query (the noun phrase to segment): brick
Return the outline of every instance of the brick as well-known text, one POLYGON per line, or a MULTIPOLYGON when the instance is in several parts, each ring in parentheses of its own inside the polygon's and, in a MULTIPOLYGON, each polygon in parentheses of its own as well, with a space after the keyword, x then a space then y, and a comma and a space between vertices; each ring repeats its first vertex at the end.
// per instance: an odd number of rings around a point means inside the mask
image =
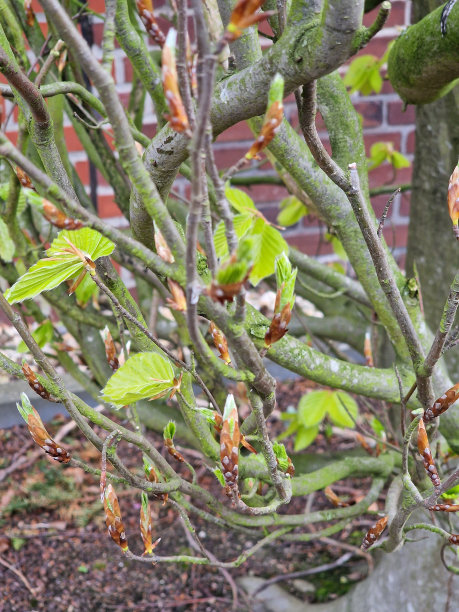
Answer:
POLYGON ((309 255, 324 255, 334 253, 330 243, 324 240, 323 236, 318 227, 317 232, 305 234, 300 228, 297 234, 291 235, 287 235, 286 239, 289 244, 297 248, 301 251, 309 255))
POLYGON ((415 152, 415 138, 416 134, 414 128, 408 135, 406 142, 406 153, 410 154, 414 154, 415 152))
POLYGON ((75 131, 72 126, 65 126, 64 129, 64 136, 67 149, 69 152, 82 151, 83 148, 77 136, 75 131))
POLYGON ((365 134, 364 137, 366 154, 369 156, 371 147, 374 144, 378 142, 392 142, 395 150, 399 151, 401 143, 401 136, 400 132, 395 131, 386 132, 375 134, 365 134))
POLYGON ((416 114, 414 105, 408 105, 405 111, 403 102, 397 102, 390 102, 388 105, 388 120, 389 124, 394 125, 402 125, 413 124, 415 121, 416 114))
POLYGON ((100 217, 104 218, 123 216, 119 208, 115 202, 113 194, 110 196, 98 196, 98 212, 100 217))
POLYGON ((81 181, 84 186, 88 186, 89 184, 89 165, 87 161, 83 161, 85 162, 77 162, 75 165, 75 169, 81 181))
POLYGON ((399 210, 399 216, 402 217, 409 217, 410 212, 411 192, 412 191, 402 192, 401 196, 399 210))
POLYGON ((395 226, 389 222, 385 224, 383 231, 384 239, 385 237, 386 242, 390 249, 394 249, 398 248, 405 247, 407 243, 408 231, 408 225, 397 225, 395 226))
POLYGON ((228 129, 223 132, 217 137, 216 142, 225 142, 232 141, 236 142, 245 141, 251 142, 254 140, 254 136, 251 130, 246 122, 242 121, 234 125, 228 129))
POLYGON ((363 120, 363 128, 371 127, 375 127, 381 124, 382 120, 382 102, 378 101, 374 101, 368 100, 368 101, 357 103, 354 105, 357 112, 362 116, 363 120))
POLYGON ((412 171, 412 167, 407 168, 403 168, 394 172, 393 167, 386 163, 369 172, 369 180, 370 188, 378 187, 384 185, 400 184, 405 183, 410 183, 412 171))
POLYGON ((279 185, 266 184, 262 185, 254 185, 246 187, 240 186, 234 186, 246 192, 256 203, 273 202, 280 203, 280 201, 289 195, 289 194, 286 188, 279 185))
POLYGON ((242 158, 246 154, 249 147, 241 146, 237 143, 234 143, 234 147, 222 149, 215 150, 214 153, 217 166, 220 169, 228 169, 242 158))

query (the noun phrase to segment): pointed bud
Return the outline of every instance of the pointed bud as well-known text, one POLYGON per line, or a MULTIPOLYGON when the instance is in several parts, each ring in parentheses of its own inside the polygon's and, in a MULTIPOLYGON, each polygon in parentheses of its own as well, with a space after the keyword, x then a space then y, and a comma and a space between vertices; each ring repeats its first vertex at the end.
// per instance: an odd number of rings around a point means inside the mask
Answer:
POLYGON ((259 159, 259 154, 273 139, 281 124, 283 117, 283 103, 284 81, 283 77, 278 72, 271 83, 268 99, 268 106, 260 134, 255 141, 245 156, 248 159, 259 159))
POLYGON ((341 500, 331 488, 331 487, 327 486, 324 490, 324 493, 328 500, 332 503, 334 507, 340 508, 347 507, 350 505, 349 503, 342 500, 341 500))
POLYGON ((33 27, 35 22, 35 15, 34 11, 32 7, 32 0, 24 0, 24 8, 26 16, 26 20, 27 24, 29 27, 33 27))
POLYGON ((175 56, 177 31, 171 28, 168 33, 163 49, 162 56, 162 77, 164 93, 171 113, 166 118, 169 122, 172 129, 178 132, 185 133, 190 136, 191 134, 188 120, 178 87, 178 81, 175 56))
POLYGON ((25 172, 23 169, 18 166, 17 165, 15 171, 18 179, 22 187, 34 190, 35 189, 32 182, 30 178, 25 172))
POLYGON ((160 542, 161 538, 157 539, 153 544, 152 539, 152 524, 150 508, 148 497, 146 493, 142 491, 141 498, 140 521, 140 530, 145 549, 143 555, 152 554, 154 549, 160 542))
POLYGON ((163 235, 160 231, 155 224, 155 230, 154 237, 155 245, 157 253, 162 259, 168 263, 173 263, 175 260, 173 255, 163 235))
POLYGON ((29 366, 24 362, 22 365, 22 370, 30 387, 42 398, 52 402, 58 403, 61 401, 52 396, 44 387, 39 381, 35 374, 29 366))
POLYGON ((435 402, 432 407, 425 410, 423 417, 424 422, 429 422, 442 414, 447 410, 455 403, 458 398, 459 394, 459 383, 458 383, 449 389, 439 398, 435 402))
POLYGON ((43 198, 43 207, 42 211, 45 218, 54 226, 61 229, 71 230, 75 230, 83 227, 83 223, 77 220, 68 217, 53 204, 49 201, 43 198))
POLYGON ((108 528, 109 534, 115 543, 125 552, 128 550, 128 545, 124 525, 122 521, 118 499, 111 483, 105 488, 104 503, 104 507, 106 518, 106 524, 108 528))
POLYGON ((231 364, 231 359, 229 355, 228 348, 228 344, 225 336, 221 330, 217 327, 213 321, 210 322, 209 330, 213 340, 215 346, 219 352, 219 356, 225 363, 227 365, 231 364))
POLYGON ((428 475, 436 489, 440 487, 441 483, 438 473, 433 460, 423 419, 421 417, 418 427, 418 449, 420 454, 423 459, 423 463, 428 475))
POLYGON ((167 282, 173 298, 167 297, 166 301, 170 308, 179 312, 186 312, 187 309, 186 298, 185 294, 181 286, 175 281, 169 278, 168 277, 167 282))
POLYGON ((370 332, 367 330, 365 334, 364 345, 364 354, 366 362, 367 367, 374 367, 373 354, 372 355, 371 337, 370 332))
POLYGON ((22 392, 21 397, 22 404, 17 403, 18 410, 28 426, 29 431, 34 441, 48 454, 55 460, 61 463, 68 463, 70 460, 70 454, 53 440, 45 428, 39 414, 31 404, 27 396, 22 392))
POLYGON ((111 334, 107 326, 102 332, 102 336, 104 341, 105 350, 107 361, 112 370, 116 371, 120 367, 119 361, 116 354, 116 348, 111 334))
POLYGON ((459 512, 459 504, 437 504, 429 508, 429 510, 437 512, 459 512))
POLYGON ((160 47, 163 47, 166 39, 158 24, 154 15, 154 10, 152 0, 136 0, 137 9, 142 22, 144 25, 147 32, 160 47))
POLYGON ((240 435, 237 408, 233 397, 231 394, 227 396, 223 417, 223 422, 220 437, 220 456, 223 474, 227 487, 235 493, 238 493, 238 466, 240 435))
POLYGON ((370 529, 365 536, 361 546, 361 550, 366 550, 372 546, 381 536, 388 523, 388 516, 384 516, 384 517, 378 520, 374 526, 370 528, 370 529))

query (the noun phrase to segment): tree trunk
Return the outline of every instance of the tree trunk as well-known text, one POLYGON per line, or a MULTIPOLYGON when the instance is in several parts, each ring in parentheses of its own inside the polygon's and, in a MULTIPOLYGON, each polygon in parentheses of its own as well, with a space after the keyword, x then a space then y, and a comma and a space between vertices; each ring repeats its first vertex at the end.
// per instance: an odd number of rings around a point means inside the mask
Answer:
MULTIPOLYGON (((433 329, 437 329, 450 285, 458 268, 459 245, 454 239, 447 207, 447 190, 449 177, 458 161, 459 153, 459 92, 456 88, 446 96, 430 104, 416 106, 416 146, 413 173, 407 255, 407 276, 414 276, 414 262, 418 271, 423 302, 427 323, 433 329)), ((441 3, 436 1, 420 0, 413 4, 413 21, 417 21, 441 3)), ((447 364, 451 376, 455 381, 459 373, 459 352, 451 351, 447 357, 447 364)))

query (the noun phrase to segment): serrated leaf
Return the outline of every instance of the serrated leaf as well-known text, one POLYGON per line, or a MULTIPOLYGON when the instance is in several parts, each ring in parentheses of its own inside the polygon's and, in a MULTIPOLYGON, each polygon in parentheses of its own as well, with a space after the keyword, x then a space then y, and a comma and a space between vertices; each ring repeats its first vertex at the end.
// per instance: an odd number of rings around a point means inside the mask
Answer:
MULTIPOLYGON (((214 242, 217 256, 220 258, 228 256, 229 251, 225 233, 224 221, 220 221, 216 228, 214 236, 214 242)), ((253 223, 253 215, 247 213, 235 215, 233 219, 234 230, 238 239, 242 238, 249 230, 253 223)))
POLYGON ((278 230, 269 225, 264 219, 259 218, 254 225, 251 235, 254 237, 253 256, 254 264, 249 279, 252 285, 256 286, 262 279, 267 277, 274 273, 275 269, 275 258, 283 252, 288 252, 288 245, 278 230))
POLYGON ((0 259, 6 262, 11 262, 13 258, 15 251, 15 245, 13 241, 10 236, 7 226, 1 218, 0 221, 0 259))
POLYGON ((47 251, 48 258, 40 260, 18 279, 14 285, 5 293, 5 297, 11 304, 32 298, 44 291, 48 291, 56 287, 63 281, 76 278, 84 269, 84 263, 78 256, 67 252, 69 245, 65 237, 78 249, 94 261, 100 257, 110 255, 115 247, 113 243, 98 232, 90 228, 82 228, 77 230, 65 230, 60 232, 47 251))
POLYGON ((303 426, 300 426, 297 432, 294 445, 294 450, 297 452, 302 450, 309 446, 315 439, 319 431, 319 427, 317 426, 307 428, 303 426))
MULTIPOLYGON (((32 336, 41 349, 48 343, 52 340, 54 331, 53 326, 50 320, 46 320, 40 325, 32 332, 32 336)), ((17 349, 18 352, 26 352, 29 350, 27 346, 24 341, 21 341, 18 346, 17 349)))
POLYGON ((104 389, 102 398, 118 407, 124 406, 142 399, 147 399, 162 393, 167 393, 174 385, 174 370, 169 360, 156 353, 147 352, 134 355, 127 360, 112 376, 108 381, 104 389))
POLYGON ((277 218, 277 223, 282 226, 288 227, 295 224, 304 216, 308 214, 308 209, 299 199, 294 196, 290 196, 281 201, 280 206, 280 211, 277 218))
POLYGON ((302 426, 309 428, 318 424, 325 418, 328 409, 331 393, 330 391, 322 390, 314 391, 302 396, 298 404, 298 418, 302 426))
POLYGON ((348 413, 349 412, 356 421, 358 414, 358 406, 354 399, 347 393, 343 391, 330 392, 330 400, 328 410, 328 415, 331 421, 337 426, 345 428, 355 428, 355 423, 348 413))
POLYGON ((257 212, 256 206, 253 201, 247 193, 239 189, 231 188, 228 182, 225 186, 225 193, 226 197, 232 206, 240 213, 252 212, 257 212))

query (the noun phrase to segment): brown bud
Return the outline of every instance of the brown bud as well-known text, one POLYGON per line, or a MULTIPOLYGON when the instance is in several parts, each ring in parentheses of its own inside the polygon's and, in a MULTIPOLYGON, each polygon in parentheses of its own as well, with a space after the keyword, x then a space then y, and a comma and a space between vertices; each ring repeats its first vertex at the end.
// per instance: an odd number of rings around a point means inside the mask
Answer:
POLYGON ((23 187, 31 189, 35 189, 34 188, 33 184, 30 178, 25 172, 23 169, 18 166, 17 165, 15 171, 19 181, 22 186, 23 187))
POLYGON ((455 403, 458 398, 459 394, 459 383, 458 383, 449 389, 439 398, 435 402, 431 408, 426 409, 423 416, 423 420, 426 422, 429 422, 443 413, 451 406, 455 403))
POLYGON ((368 331, 365 333, 364 346, 364 356, 366 361, 366 365, 370 367, 374 367, 374 362, 373 358, 370 333, 368 331))
POLYGON ((110 332, 107 327, 104 331, 104 342, 105 350, 107 361, 112 370, 116 371, 119 367, 119 361, 116 355, 116 350, 114 342, 110 332))
POLYGON ((365 536, 361 546, 361 550, 366 550, 372 546, 381 536, 383 532, 387 525, 388 520, 388 516, 384 516, 384 517, 378 520, 374 526, 369 529, 365 536))
POLYGON ((454 234, 459 241, 459 229, 458 225, 459 213, 459 166, 456 166, 451 176, 449 181, 448 192, 447 201, 448 199, 448 205, 449 215, 453 224, 454 234))
POLYGON ((331 488, 332 487, 327 486, 324 490, 324 493, 327 498, 333 505, 334 506, 338 508, 348 507, 350 504, 340 499, 336 494, 331 488))
POLYGON ((185 460, 183 456, 175 447, 172 439, 168 438, 165 438, 164 442, 169 454, 174 457, 174 458, 180 462, 184 462, 185 460))
POLYGON ((77 220, 68 217, 48 200, 44 199, 43 202, 43 216, 54 226, 61 229, 71 230, 75 230, 83 227, 83 223, 77 220))
POLYGON ((211 284, 207 289, 207 293, 212 300, 218 302, 222 303, 228 302, 232 302, 239 293, 246 282, 250 274, 250 271, 242 281, 228 284, 220 284, 213 280, 211 284))
POLYGON ((169 278, 168 277, 167 282, 173 298, 166 297, 166 301, 170 308, 177 311, 182 312, 186 312, 187 309, 186 298, 185 294, 181 286, 175 281, 169 278))
POLYGON ((267 110, 260 134, 255 141, 245 156, 248 159, 260 159, 259 154, 273 139, 282 121, 283 115, 283 106, 282 102, 274 101, 267 110))
POLYGON ((428 475, 436 489, 440 487, 441 482, 433 460, 423 419, 421 418, 419 422, 418 431, 418 449, 420 454, 423 459, 423 463, 428 475))
POLYGON ((44 387, 37 378, 35 374, 29 366, 24 362, 22 365, 22 370, 30 387, 41 397, 51 402, 59 403, 60 400, 53 397, 44 387))
POLYGON ((122 521, 118 500, 112 485, 110 484, 105 488, 104 503, 104 507, 106 518, 106 523, 110 535, 114 542, 125 552, 128 550, 128 545, 124 525, 122 521))
POLYGON ((32 7, 32 0, 24 0, 24 8, 26 16, 26 20, 27 24, 29 27, 33 27, 35 20, 35 15, 34 11, 32 7))
POLYGON ((243 30, 261 21, 275 13, 272 11, 264 11, 262 14, 257 12, 264 2, 264 0, 239 0, 234 7, 230 19, 227 29, 224 35, 224 41, 231 42, 242 36, 243 30))
POLYGON ((215 346, 219 352, 219 357, 228 365, 232 362, 228 351, 228 344, 225 336, 221 330, 217 327, 212 320, 210 323, 209 329, 215 346))
POLYGON ((238 464, 240 436, 237 408, 235 404, 228 417, 223 422, 220 437, 220 456, 222 467, 222 471, 226 484, 230 491, 238 493, 238 464))
POLYGON ((70 460, 70 454, 53 440, 45 428, 41 419, 37 411, 33 407, 32 410, 28 416, 27 423, 29 431, 34 441, 48 454, 56 461, 63 463, 68 463, 70 460))
POLYGON ((459 535, 453 534, 451 534, 449 538, 449 543, 454 545, 458 545, 459 543, 459 535))
POLYGON ((165 36, 159 27, 155 18, 153 4, 151 0, 136 0, 137 9, 142 22, 144 25, 147 32, 160 47, 163 47, 165 42, 165 36))
POLYGON ((269 328, 265 336, 265 347, 268 348, 274 343, 281 339, 288 331, 288 327, 291 317, 291 308, 290 303, 286 303, 280 312, 274 314, 269 328))
POLYGON ((459 510, 459 504, 437 504, 429 508, 429 510, 437 512, 458 512, 459 510))

